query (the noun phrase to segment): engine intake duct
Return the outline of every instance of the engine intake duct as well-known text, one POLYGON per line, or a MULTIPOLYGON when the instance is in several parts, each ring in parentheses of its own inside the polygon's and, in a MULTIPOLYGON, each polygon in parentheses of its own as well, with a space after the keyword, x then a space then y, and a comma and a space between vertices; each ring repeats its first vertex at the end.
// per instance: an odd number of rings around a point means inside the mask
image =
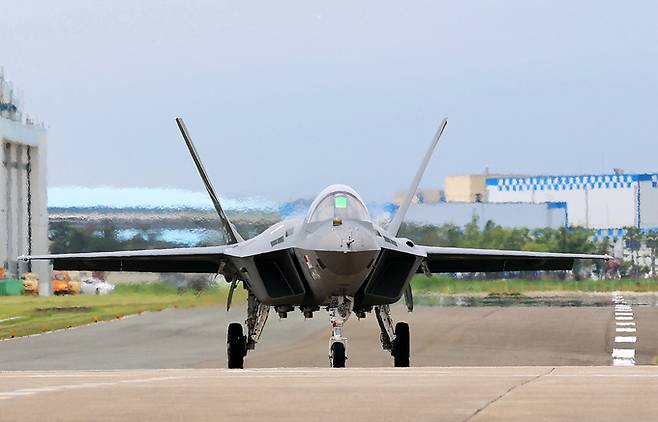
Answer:
POLYGON ((269 296, 273 299, 292 298, 305 295, 305 291, 298 267, 297 266, 291 251, 286 249, 258 255, 254 257, 254 263, 257 269, 269 296))
POLYGON ((360 295, 358 302, 360 306, 363 306, 394 303, 399 300, 403 293, 405 287, 415 272, 420 263, 421 257, 410 254, 388 249, 383 249, 373 271, 360 295))

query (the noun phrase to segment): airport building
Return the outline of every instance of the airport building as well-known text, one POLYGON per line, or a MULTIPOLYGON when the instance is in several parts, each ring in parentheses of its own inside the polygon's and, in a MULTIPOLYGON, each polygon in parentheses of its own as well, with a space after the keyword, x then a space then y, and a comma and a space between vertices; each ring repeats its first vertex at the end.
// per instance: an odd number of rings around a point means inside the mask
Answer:
POLYGON ((491 203, 566 203, 568 225, 596 229, 598 237, 622 237, 624 227, 635 227, 646 230, 658 229, 658 173, 626 174, 618 171, 611 174, 591 175, 538 176, 522 177, 495 177, 486 179, 486 200, 491 203))
POLYGON ((440 226, 446 224, 451 224, 462 227, 471 222, 473 217, 477 218, 480 229, 484 228, 487 221, 492 221, 503 227, 514 228, 522 227, 532 229, 547 228, 558 228, 567 226, 567 214, 566 203, 497 203, 475 202, 444 202, 436 204, 415 204, 410 207, 406 216, 405 221, 412 223, 440 226))
POLYGON ((5 277, 15 277, 24 272, 32 271, 38 273, 42 281, 40 294, 47 294, 49 286, 49 268, 46 262, 27 264, 18 262, 16 257, 25 254, 47 253, 48 249, 47 229, 48 231, 46 168, 47 132, 43 125, 38 125, 32 120, 24 116, 19 98, 14 87, 4 76, 0 67, 0 264, 4 270, 5 277))
POLYGON ((450 202, 484 202, 486 199, 486 181, 491 178, 506 177, 512 177, 515 175, 490 174, 487 168, 483 174, 472 175, 450 176, 446 177, 445 182, 445 201, 450 202))
MULTIPOLYGON (((658 230, 658 173, 640 173, 626 174, 621 170, 617 169, 609 174, 555 175, 497 175, 489 173, 446 177, 445 190, 440 200, 426 201, 422 191, 417 194, 407 216, 408 221, 423 224, 454 224, 462 227, 476 215, 481 225, 490 220, 504 227, 583 227, 595 230, 595 238, 615 240, 619 248, 624 235, 624 228, 636 227, 644 231, 658 230)), ((402 196, 402 191, 395 198, 402 196)))

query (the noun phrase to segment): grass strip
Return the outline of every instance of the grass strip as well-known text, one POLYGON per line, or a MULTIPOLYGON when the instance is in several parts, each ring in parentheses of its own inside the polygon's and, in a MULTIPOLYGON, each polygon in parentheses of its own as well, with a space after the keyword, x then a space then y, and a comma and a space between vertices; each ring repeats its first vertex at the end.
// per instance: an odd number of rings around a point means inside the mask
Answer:
MULTIPOLYGON (((225 304, 228 290, 215 288, 199 292, 189 291, 179 291, 176 287, 163 283, 145 283, 141 284, 118 285, 112 294, 99 296, 88 295, 36 297, 18 296, 0 296, 0 339, 24 336, 49 331, 83 325, 99 321, 104 321, 148 311, 159 311, 169 308, 187 308, 225 304)), ((245 302, 244 290, 236 290, 233 303, 245 302)))

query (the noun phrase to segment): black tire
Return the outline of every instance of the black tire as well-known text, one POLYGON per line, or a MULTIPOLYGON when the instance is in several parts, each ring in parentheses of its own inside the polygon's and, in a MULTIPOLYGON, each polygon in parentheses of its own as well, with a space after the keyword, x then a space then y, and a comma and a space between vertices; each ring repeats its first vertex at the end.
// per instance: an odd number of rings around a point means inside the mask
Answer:
POLYGON ((334 368, 344 368, 346 364, 346 352, 344 344, 339 342, 336 342, 331 345, 331 366, 334 368))
POLYGON ((243 329, 241 323, 230 323, 227 332, 227 347, 228 369, 244 369, 244 358, 246 354, 246 344, 245 337, 243 333, 243 329))
POLYGON ((404 322, 398 322, 395 327, 395 333, 396 337, 393 344, 394 367, 410 367, 410 338, 409 325, 404 322))

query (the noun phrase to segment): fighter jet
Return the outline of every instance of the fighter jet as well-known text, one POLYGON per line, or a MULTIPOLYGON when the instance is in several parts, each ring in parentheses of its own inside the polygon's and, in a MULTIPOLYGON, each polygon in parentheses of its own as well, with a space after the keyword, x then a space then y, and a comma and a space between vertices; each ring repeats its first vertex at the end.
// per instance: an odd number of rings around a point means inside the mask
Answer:
POLYGON ((221 274, 230 285, 227 306, 228 311, 234 291, 240 284, 247 292, 246 334, 242 324, 236 322, 229 324, 227 332, 228 368, 242 368, 248 351, 254 350, 264 328, 271 308, 283 319, 293 310, 299 310, 308 318, 321 309, 328 310, 332 330, 329 342, 329 363, 331 367, 345 367, 347 359, 347 340, 343 333, 343 325, 353 313, 360 319, 373 312, 380 327, 382 348, 393 356, 394 367, 408 367, 410 363, 410 333, 408 323, 393 321, 389 307, 403 297, 409 311, 414 310, 410 281, 415 274, 522 271, 555 270, 571 270, 576 259, 608 260, 609 256, 424 246, 397 235, 427 165, 447 125, 447 119, 443 119, 395 216, 385 228, 373 221, 361 196, 349 186, 338 184, 327 187, 314 200, 304 218, 285 220, 272 226, 256 237, 246 240, 240 235, 225 213, 182 119, 177 117, 176 122, 218 215, 228 243, 222 246, 29 256, 22 256, 22 260, 51 260, 55 270, 206 273, 221 274))

